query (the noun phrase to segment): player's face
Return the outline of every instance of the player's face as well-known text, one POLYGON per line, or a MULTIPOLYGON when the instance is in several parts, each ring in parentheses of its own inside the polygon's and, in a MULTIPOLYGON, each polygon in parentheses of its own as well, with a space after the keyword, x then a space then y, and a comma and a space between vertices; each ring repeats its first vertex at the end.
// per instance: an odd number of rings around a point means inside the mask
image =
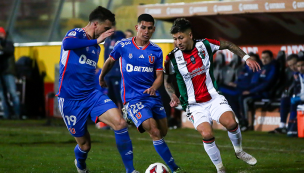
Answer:
POLYGON ((287 62, 288 67, 293 71, 295 72, 299 70, 297 70, 297 64, 296 66, 297 62, 296 58, 294 58, 288 61, 287 62))
POLYGON ((136 27, 137 35, 136 37, 143 41, 150 41, 148 40, 152 37, 152 33, 153 34, 155 30, 155 26, 154 26, 153 22, 140 21, 142 22, 140 23, 139 24, 134 27, 136 27))
POLYGON ((297 70, 302 74, 304 74, 304 61, 300 61, 296 63, 297 66, 297 70))
POLYGON ((269 55, 268 53, 262 53, 261 58, 262 64, 265 65, 269 64, 272 60, 272 59, 269 55))
POLYGON ((112 22, 108 20, 103 21, 105 22, 97 22, 99 21, 94 22, 95 29, 94 34, 94 39, 96 39, 103 33, 108 30, 112 28, 112 22))
POLYGON ((174 40, 174 44, 176 48, 177 46, 181 51, 190 50, 192 49, 193 45, 193 39, 191 31, 187 31, 183 32, 179 32, 175 34, 172 34, 174 40))

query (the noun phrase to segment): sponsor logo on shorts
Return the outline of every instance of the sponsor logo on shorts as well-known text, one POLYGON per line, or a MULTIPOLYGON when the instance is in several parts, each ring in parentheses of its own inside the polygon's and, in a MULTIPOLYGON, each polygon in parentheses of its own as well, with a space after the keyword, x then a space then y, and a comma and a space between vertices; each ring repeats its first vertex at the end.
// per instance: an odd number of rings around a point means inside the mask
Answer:
POLYGON ((165 109, 163 108, 165 107, 162 107, 161 106, 160 111, 165 109))
POLYGON ((220 105, 224 104, 228 104, 228 101, 226 99, 222 99, 224 100, 220 103, 220 105))
POLYGON ((108 99, 104 100, 104 103, 110 102, 111 100, 112 99, 108 99))

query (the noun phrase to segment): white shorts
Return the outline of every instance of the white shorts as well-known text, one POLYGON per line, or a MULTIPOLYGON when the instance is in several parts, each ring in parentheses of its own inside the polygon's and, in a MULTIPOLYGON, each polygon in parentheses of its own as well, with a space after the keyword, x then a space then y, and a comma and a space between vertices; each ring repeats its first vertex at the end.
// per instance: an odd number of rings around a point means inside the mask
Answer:
POLYGON ((192 122, 196 130, 197 126, 204 122, 208 122, 212 125, 213 120, 214 120, 219 123, 219 120, 221 116, 224 112, 231 111, 233 112, 225 97, 221 95, 218 95, 210 100, 210 101, 202 103, 197 103, 189 105, 188 106, 186 110, 187 116, 190 122, 192 122))

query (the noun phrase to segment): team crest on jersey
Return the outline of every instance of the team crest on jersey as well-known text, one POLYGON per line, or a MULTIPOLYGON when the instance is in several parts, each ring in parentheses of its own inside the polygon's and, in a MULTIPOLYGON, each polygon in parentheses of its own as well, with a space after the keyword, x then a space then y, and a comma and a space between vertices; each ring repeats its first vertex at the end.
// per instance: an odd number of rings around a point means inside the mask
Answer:
POLYGON ((200 58, 205 59, 205 52, 204 49, 201 53, 200 51, 199 54, 200 58))
POLYGON ((155 60, 155 56, 150 56, 149 54, 149 60, 150 64, 153 64, 155 60))
POLYGON ((132 53, 129 53, 129 58, 131 59, 133 57, 132 53))
POLYGON ((69 33, 68 36, 76 36, 76 31, 73 31, 69 33))
POLYGON ((196 63, 195 58, 192 54, 190 57, 190 59, 193 65, 194 64, 196 63))

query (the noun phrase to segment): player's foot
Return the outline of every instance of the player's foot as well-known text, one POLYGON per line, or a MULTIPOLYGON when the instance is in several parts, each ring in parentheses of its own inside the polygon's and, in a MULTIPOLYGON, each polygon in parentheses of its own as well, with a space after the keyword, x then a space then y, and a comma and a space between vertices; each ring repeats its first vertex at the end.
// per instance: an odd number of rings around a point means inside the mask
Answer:
POLYGON ((219 169, 218 168, 217 173, 226 173, 225 168, 226 167, 223 167, 219 169))
POLYGON ((131 173, 140 173, 140 172, 135 170, 131 173))
POLYGON ((235 154, 237 158, 242 160, 248 164, 252 166, 254 166, 257 162, 257 161, 254 157, 247 153, 243 151, 236 153, 235 154))
POLYGON ((287 129, 285 128, 277 128, 272 131, 267 132, 269 133, 276 134, 274 133, 279 134, 287 134, 287 129))
POLYGON ((181 168, 179 168, 172 173, 187 173, 181 168))
POLYGON ((77 172, 80 173, 88 173, 90 172, 86 169, 82 169, 84 170, 78 168, 77 165, 77 160, 75 158, 74 162, 77 169, 77 172))

